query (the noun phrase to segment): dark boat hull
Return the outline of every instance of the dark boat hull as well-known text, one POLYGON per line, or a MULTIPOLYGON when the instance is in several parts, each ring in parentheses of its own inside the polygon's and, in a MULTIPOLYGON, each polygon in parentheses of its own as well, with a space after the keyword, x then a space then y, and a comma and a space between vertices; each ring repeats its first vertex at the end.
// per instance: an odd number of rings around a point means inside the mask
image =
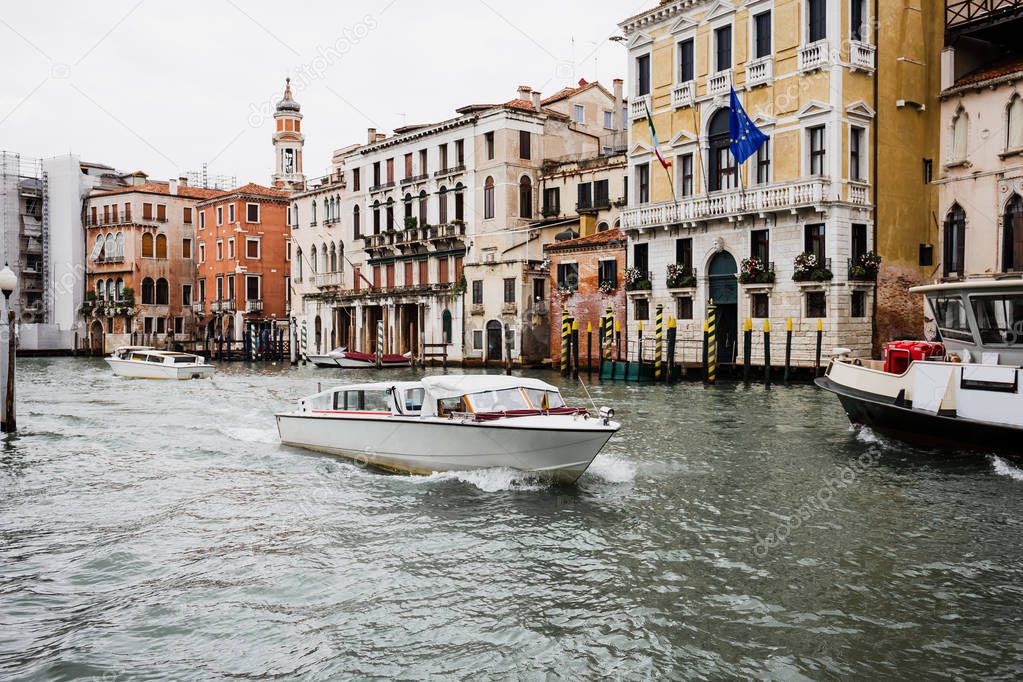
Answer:
POLYGON ((867 426, 878 432, 906 442, 930 447, 988 452, 997 452, 1017 458, 1023 455, 1023 428, 965 419, 950 415, 934 414, 903 405, 888 397, 856 390, 833 382, 827 376, 818 378, 815 382, 819 387, 836 394, 852 423, 867 426))

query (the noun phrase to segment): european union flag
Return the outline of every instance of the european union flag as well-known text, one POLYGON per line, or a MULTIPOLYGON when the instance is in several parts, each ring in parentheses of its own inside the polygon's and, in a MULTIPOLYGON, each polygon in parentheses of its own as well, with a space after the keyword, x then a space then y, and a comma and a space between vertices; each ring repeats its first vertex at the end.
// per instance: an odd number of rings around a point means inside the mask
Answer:
POLYGON ((759 130, 748 116, 738 100, 735 90, 732 87, 730 97, 729 134, 730 149, 738 164, 740 164, 755 153, 760 146, 769 138, 759 130))

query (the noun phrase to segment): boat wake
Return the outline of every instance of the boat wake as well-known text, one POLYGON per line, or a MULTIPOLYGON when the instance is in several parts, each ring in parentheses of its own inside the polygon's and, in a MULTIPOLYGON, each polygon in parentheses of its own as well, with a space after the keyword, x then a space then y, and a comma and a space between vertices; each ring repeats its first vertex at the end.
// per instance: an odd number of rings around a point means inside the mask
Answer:
POLYGON ((601 453, 593 461, 584 476, 595 476, 609 483, 628 483, 635 479, 637 468, 636 464, 629 460, 601 453))
POLYGON ((856 440, 864 444, 871 445, 888 446, 889 442, 881 435, 877 433, 867 426, 851 426, 850 428, 855 431, 856 440))
POLYGON ((992 456, 992 465, 995 473, 999 475, 1006 476, 1016 481, 1023 482, 1023 469, 1018 468, 1008 463, 1004 460, 997 456, 992 456))
POLYGON ((219 430, 222 434, 234 440, 251 443, 257 443, 274 444, 279 443, 279 437, 276 429, 265 429, 249 427, 220 427, 219 430))
POLYGON ((419 480, 426 482, 453 481, 470 484, 484 492, 523 491, 536 491, 545 490, 551 487, 551 483, 537 478, 525 472, 508 468, 489 468, 463 471, 436 472, 419 480))

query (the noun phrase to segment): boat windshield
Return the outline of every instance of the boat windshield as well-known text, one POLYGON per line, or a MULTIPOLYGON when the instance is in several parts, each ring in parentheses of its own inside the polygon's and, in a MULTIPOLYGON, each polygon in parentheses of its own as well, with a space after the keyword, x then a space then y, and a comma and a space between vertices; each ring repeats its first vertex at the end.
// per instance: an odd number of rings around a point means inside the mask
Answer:
POLYGON ((564 407, 566 404, 559 392, 555 391, 546 391, 541 389, 523 388, 534 409, 548 409, 564 407))
POLYGON ((1003 295, 971 295, 970 298, 982 343, 1013 346, 1023 346, 1023 294, 1005 294, 1003 295))
POLYGON ((965 305, 960 295, 954 294, 950 296, 932 296, 928 298, 935 316, 936 323, 943 337, 973 342, 974 338, 970 329, 965 305))
POLYGON ((486 391, 470 394, 467 397, 474 412, 499 412, 515 410, 529 410, 530 406, 520 388, 505 389, 486 391))

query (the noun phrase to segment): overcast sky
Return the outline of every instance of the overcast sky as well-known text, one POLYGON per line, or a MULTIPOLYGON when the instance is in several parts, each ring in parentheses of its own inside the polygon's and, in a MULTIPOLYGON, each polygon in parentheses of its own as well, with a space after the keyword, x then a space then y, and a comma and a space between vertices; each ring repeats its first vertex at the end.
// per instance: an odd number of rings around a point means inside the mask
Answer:
POLYGON ((610 88, 612 78, 625 74, 625 47, 607 39, 618 32, 617 22, 655 4, 656 0, 517 0, 511 3, 494 0, 376 0, 364 2, 280 2, 237 0, 123 0, 4 3, 0 13, 0 56, 7 67, 0 92, 0 148, 32 157, 71 153, 127 171, 141 169, 162 180, 209 164, 210 175, 222 174, 266 184, 272 171, 272 106, 281 96, 285 76, 290 76, 304 117, 306 175, 324 175, 333 149, 364 140, 368 126, 388 131, 403 124, 448 119, 456 107, 472 102, 500 102, 513 98, 517 84, 531 85, 546 95, 581 78, 598 79, 610 88))

